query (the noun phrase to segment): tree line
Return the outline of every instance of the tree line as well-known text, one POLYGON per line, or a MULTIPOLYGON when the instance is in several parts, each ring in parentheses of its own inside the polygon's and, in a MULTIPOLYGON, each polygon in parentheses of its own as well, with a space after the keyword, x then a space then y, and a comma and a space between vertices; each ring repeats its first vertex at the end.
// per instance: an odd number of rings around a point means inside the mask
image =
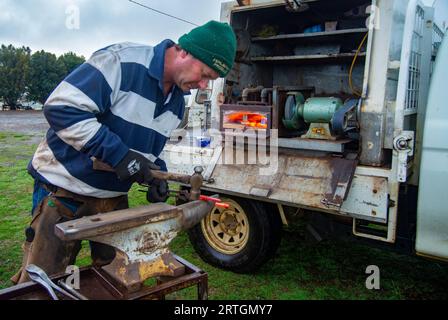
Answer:
POLYGON ((11 45, 1 45, 0 52, 0 102, 7 106, 12 110, 16 109, 20 107, 20 100, 39 102, 43 104, 54 89, 66 76, 85 61, 84 56, 79 56, 72 52, 66 53, 58 57, 54 54, 43 50, 32 53, 29 47, 22 46, 17 48, 11 45))

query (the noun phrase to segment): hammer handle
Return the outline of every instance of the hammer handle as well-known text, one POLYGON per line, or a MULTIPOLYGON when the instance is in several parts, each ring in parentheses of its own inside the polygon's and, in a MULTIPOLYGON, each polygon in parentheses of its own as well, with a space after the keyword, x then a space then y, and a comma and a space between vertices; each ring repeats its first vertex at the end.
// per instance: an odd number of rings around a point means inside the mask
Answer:
MULTIPOLYGON (((179 182, 187 184, 190 184, 190 176, 181 174, 173 173, 166 172, 157 170, 150 170, 152 177, 162 180, 167 180, 179 182)), ((115 170, 109 165, 95 158, 93 160, 93 169, 102 171, 115 172, 115 170)))

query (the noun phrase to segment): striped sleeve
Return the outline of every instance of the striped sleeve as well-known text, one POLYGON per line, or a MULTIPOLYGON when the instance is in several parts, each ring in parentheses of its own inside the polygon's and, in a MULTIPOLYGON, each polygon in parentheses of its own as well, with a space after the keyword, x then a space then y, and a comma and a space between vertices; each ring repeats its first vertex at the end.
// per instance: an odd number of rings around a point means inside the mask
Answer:
POLYGON ((45 103, 44 112, 46 119, 59 138, 78 151, 86 153, 89 157, 93 156, 115 167, 130 149, 122 141, 119 136, 114 133, 107 127, 98 122, 97 116, 110 109, 121 83, 121 66, 119 58, 112 52, 103 50, 97 52, 85 63, 79 67, 68 76, 64 80, 53 92, 45 103))

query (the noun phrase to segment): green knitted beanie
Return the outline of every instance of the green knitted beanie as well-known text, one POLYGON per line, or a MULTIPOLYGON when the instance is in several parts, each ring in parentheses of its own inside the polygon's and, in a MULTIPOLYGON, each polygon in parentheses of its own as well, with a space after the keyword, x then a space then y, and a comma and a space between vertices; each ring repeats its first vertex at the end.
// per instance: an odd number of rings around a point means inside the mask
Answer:
POLYGON ((218 73, 220 77, 225 77, 232 68, 236 52, 236 37, 231 27, 226 23, 222 23, 215 21, 209 21, 209 22, 192 30, 188 33, 180 37, 178 43, 184 50, 192 54, 197 59, 201 61, 210 67, 218 73))

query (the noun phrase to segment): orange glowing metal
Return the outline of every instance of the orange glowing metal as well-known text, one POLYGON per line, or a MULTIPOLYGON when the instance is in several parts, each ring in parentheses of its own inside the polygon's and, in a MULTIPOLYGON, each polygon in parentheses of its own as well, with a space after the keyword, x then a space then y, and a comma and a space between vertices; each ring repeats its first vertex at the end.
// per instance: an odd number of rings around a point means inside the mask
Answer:
POLYGON ((210 201, 214 202, 215 206, 217 207, 226 208, 226 209, 230 207, 230 205, 226 203, 221 202, 221 200, 220 199, 207 196, 203 195, 200 195, 200 200, 206 201, 210 201))
POLYGON ((267 129, 267 124, 268 120, 267 117, 257 113, 245 112, 236 112, 226 116, 229 121, 235 123, 239 123, 249 127, 265 129, 267 129))
POLYGON ((217 207, 219 207, 227 209, 231 206, 227 203, 223 203, 221 202, 219 203, 215 203, 216 208, 217 207))

